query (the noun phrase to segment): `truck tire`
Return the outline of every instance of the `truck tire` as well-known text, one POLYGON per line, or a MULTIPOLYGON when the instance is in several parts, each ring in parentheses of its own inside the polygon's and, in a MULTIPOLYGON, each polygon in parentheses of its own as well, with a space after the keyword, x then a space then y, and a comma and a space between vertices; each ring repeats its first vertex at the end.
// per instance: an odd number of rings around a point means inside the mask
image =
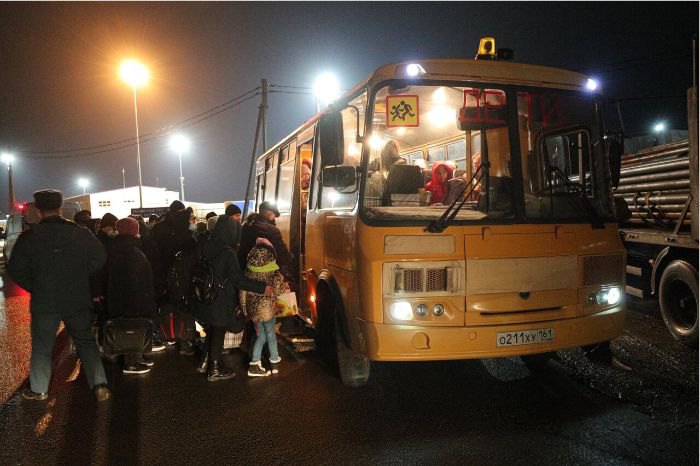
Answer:
POLYGON ((665 269, 661 277, 659 288, 659 302, 663 319, 671 334, 680 342, 686 345, 696 347, 698 343, 698 274, 696 269, 688 262, 681 260, 674 260, 665 269))

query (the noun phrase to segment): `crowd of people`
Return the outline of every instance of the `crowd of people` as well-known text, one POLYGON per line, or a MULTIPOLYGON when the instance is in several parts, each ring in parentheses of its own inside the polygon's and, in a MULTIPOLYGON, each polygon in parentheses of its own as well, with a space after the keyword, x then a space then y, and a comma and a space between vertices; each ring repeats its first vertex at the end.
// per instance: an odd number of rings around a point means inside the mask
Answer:
MULTIPOLYGON (((152 214, 148 221, 136 215, 119 219, 110 213, 97 220, 85 209, 70 221, 62 217, 62 194, 54 189, 34 192, 35 204, 42 220, 19 237, 7 268, 12 279, 30 293, 32 349, 30 364, 30 385, 21 392, 25 399, 44 400, 48 398, 52 352, 59 323, 63 322, 83 364, 89 384, 99 401, 111 398, 100 351, 104 326, 108 320, 133 317, 152 319, 154 332, 147 353, 162 351, 175 344, 182 356, 201 356, 197 370, 205 374, 208 381, 227 380, 235 375, 235 369, 225 366, 222 356, 227 331, 235 335, 240 346, 244 333, 251 348, 247 373, 251 378, 279 373, 280 358, 275 337, 275 297, 290 290, 292 256, 274 222, 279 213, 273 204, 264 201, 242 224, 241 211, 234 203, 229 205, 221 216, 212 211, 199 223, 192 210, 179 201, 174 201, 162 218, 152 214), (173 290, 173 277, 178 267, 192 263, 204 257, 214 273, 216 292, 211 302, 202 302, 185 293, 184 298, 173 290), (268 344, 269 365, 262 364, 262 350, 268 344)), ((143 353, 119 355, 122 372, 127 375, 148 373, 156 362, 143 353)))

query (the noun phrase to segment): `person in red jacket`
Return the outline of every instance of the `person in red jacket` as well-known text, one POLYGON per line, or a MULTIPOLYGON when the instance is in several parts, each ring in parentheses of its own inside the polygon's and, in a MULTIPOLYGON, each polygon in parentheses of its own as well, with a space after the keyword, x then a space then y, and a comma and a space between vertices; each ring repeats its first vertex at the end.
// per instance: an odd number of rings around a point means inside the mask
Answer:
POLYGON ((436 162, 432 168, 432 179, 425 186, 426 190, 431 192, 431 204, 442 204, 448 191, 448 182, 453 176, 453 167, 445 162, 436 162))

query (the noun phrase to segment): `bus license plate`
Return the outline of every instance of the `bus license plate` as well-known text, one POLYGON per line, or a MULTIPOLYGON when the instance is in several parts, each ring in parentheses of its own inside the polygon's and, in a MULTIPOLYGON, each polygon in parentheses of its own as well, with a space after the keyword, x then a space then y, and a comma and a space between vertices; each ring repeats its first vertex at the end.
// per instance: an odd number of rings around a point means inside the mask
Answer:
POLYGON ((550 328, 543 329, 529 330, 497 333, 497 347, 511 346, 546 343, 554 341, 554 329, 550 328))

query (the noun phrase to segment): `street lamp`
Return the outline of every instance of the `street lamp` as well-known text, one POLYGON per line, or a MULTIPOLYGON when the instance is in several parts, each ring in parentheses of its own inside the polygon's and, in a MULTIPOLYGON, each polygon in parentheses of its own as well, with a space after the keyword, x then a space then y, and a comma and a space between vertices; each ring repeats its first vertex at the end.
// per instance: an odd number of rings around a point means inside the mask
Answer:
POLYGON ((80 178, 79 180, 78 178, 78 185, 83 188, 83 194, 86 194, 86 187, 89 186, 89 180, 88 180, 84 178, 80 178))
POLYGON ((139 206, 143 209, 142 181, 140 153, 140 143, 138 123, 137 98, 137 89, 146 85, 149 80, 149 73, 146 67, 134 60, 128 60, 120 66, 120 75, 122 79, 131 86, 133 90, 136 131, 137 161, 139 196, 139 206))
POLYGON ((177 152, 179 158, 180 178, 180 200, 184 202, 184 180, 182 166, 182 156, 183 152, 187 152, 190 147, 190 142, 188 138, 181 134, 176 134, 171 137, 170 141, 170 145, 171 149, 177 152))
POLYGON ((12 163, 14 160, 14 155, 7 153, 3 153, 0 157, 3 163, 7 164, 8 170, 8 211, 12 213, 15 209, 15 199, 13 182, 12 173, 12 163))
POLYGON ((318 113, 321 108, 321 103, 323 103, 324 107, 333 102, 339 95, 339 88, 337 79, 333 74, 326 72, 319 76, 314 83, 313 88, 313 93, 316 98, 316 109, 318 113))

